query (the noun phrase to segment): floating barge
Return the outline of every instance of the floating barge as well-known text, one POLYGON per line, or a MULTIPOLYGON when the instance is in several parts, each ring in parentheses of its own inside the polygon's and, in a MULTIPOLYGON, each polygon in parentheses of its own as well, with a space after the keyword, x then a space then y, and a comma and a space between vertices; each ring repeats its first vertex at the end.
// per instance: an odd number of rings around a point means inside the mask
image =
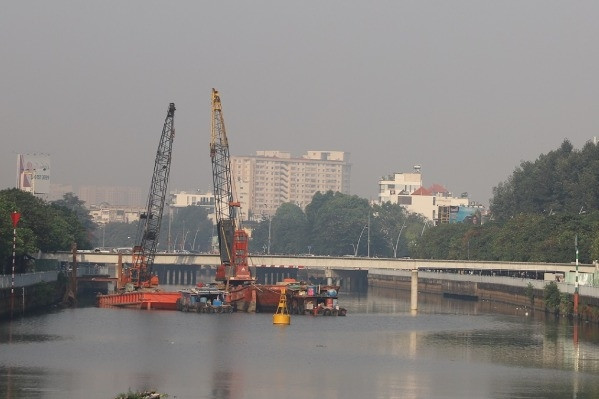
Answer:
POLYGON ((293 279, 286 279, 283 283, 271 285, 257 284, 245 284, 231 287, 227 292, 220 286, 214 285, 192 288, 179 291, 143 290, 103 295, 97 295, 97 306, 104 308, 125 308, 167 310, 177 310, 185 312, 208 313, 226 313, 237 311, 252 313, 257 312, 273 312, 277 309, 283 289, 285 290, 287 305, 290 314, 306 315, 343 316, 347 315, 347 310, 339 306, 338 301, 339 286, 331 285, 313 285, 303 282, 298 282, 293 279))
POLYGON ((142 309, 177 310, 177 301, 181 296, 180 292, 157 291, 158 290, 150 291, 140 290, 136 291, 97 296, 97 306, 103 308, 133 308, 142 309))

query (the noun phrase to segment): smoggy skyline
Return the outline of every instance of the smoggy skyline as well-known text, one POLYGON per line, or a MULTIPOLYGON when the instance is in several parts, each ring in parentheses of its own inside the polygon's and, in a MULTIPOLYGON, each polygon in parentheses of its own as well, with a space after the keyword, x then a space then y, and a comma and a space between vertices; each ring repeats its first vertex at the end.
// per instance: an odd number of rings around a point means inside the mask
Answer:
POLYGON ((0 188, 15 187, 17 153, 50 153, 52 183, 80 185, 149 187, 156 149, 169 102, 176 103, 174 147, 169 189, 212 191, 209 151, 211 88, 220 90, 231 155, 254 155, 256 150, 283 150, 298 156, 309 150, 334 150, 350 152, 352 167, 351 194, 376 199, 379 178, 395 172, 410 172, 416 163, 422 166, 424 185, 441 184, 457 195, 468 191, 472 200, 488 205, 493 186, 508 178, 521 161, 532 161, 569 139, 577 150, 598 134, 599 52, 593 40, 599 36, 599 3, 587 1, 573 3, 552 1, 348 2, 196 2, 118 1, 91 2, 8 2, 0 15, 0 54, 2 61, 0 108, 2 131, 0 188))

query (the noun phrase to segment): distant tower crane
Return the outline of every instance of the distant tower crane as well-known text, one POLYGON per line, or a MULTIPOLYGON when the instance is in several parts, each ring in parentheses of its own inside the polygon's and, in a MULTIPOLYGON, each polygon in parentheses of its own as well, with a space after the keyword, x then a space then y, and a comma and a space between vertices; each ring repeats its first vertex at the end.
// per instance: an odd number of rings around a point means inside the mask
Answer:
POLYGON ((212 88, 212 112, 210 152, 212 167, 216 217, 221 265, 218 266, 215 279, 219 281, 225 281, 227 285, 238 285, 248 281, 252 281, 248 265, 248 234, 242 229, 237 210, 240 206, 239 202, 234 199, 234 189, 232 183, 229 147, 224 122, 219 92, 212 88))
POLYGON ((164 205, 166 197, 171 162, 172 146, 175 134, 174 121, 175 104, 170 102, 156 156, 153 174, 145 213, 141 214, 136 239, 137 245, 133 246, 132 257, 132 265, 128 272, 124 274, 123 282, 132 284, 135 289, 151 287, 158 285, 158 277, 152 273, 153 265, 157 247, 164 205))

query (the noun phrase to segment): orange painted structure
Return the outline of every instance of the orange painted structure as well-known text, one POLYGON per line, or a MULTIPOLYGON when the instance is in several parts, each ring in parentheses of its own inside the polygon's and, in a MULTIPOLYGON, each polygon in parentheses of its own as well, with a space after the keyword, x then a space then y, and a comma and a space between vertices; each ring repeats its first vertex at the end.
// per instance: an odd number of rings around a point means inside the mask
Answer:
POLYGON ((154 291, 136 291, 131 292, 103 295, 97 295, 97 306, 103 308, 125 307, 130 308, 144 309, 173 310, 177 310, 177 301, 181 296, 180 292, 154 291))

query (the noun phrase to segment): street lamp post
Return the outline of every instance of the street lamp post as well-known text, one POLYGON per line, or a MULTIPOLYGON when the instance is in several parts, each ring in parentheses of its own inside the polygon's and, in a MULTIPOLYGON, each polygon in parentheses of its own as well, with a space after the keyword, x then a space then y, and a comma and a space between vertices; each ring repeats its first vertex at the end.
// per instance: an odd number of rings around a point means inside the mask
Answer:
POLYGON ((370 241, 371 235, 370 222, 371 224, 370 215, 370 204, 369 202, 368 215, 368 235, 367 240, 368 238, 367 245, 367 257, 370 257, 370 241))
POLYGON ((578 317, 578 313, 579 291, 579 277, 578 273, 579 257, 578 243, 577 234, 575 236, 575 240, 576 262, 576 269, 575 280, 574 301, 574 315, 578 317))
POLYGON ((267 250, 266 250, 268 255, 270 254, 271 240, 271 226, 272 218, 270 212, 267 211, 267 204, 264 204, 263 207, 264 207, 263 214, 264 215, 268 217, 268 233, 267 250))
POLYGON ((196 239, 199 231, 199 227, 196 231, 192 245, 192 251, 195 251, 195 247, 196 239))
POLYGON ((354 248, 354 256, 357 256, 357 253, 359 248, 359 244, 364 231, 368 226, 369 225, 365 225, 362 229, 356 244, 354 248))
POLYGON ((405 227, 405 220, 401 228, 397 237, 396 243, 394 249, 394 258, 397 258, 397 251, 398 247, 399 239, 403 230, 405 227))
POLYGON ((268 219, 269 217, 268 232, 268 239, 267 254, 270 255, 271 243, 271 223, 272 219, 269 213, 268 219))
MULTIPOLYGON (((13 226, 13 233, 12 268, 11 291, 11 310, 10 314, 12 319, 13 315, 14 303, 14 285, 15 275, 16 253, 16 231, 17 225, 20 219, 20 212, 14 211, 11 215, 12 222, 13 226)), ((24 301, 23 304, 24 307, 24 301)))

